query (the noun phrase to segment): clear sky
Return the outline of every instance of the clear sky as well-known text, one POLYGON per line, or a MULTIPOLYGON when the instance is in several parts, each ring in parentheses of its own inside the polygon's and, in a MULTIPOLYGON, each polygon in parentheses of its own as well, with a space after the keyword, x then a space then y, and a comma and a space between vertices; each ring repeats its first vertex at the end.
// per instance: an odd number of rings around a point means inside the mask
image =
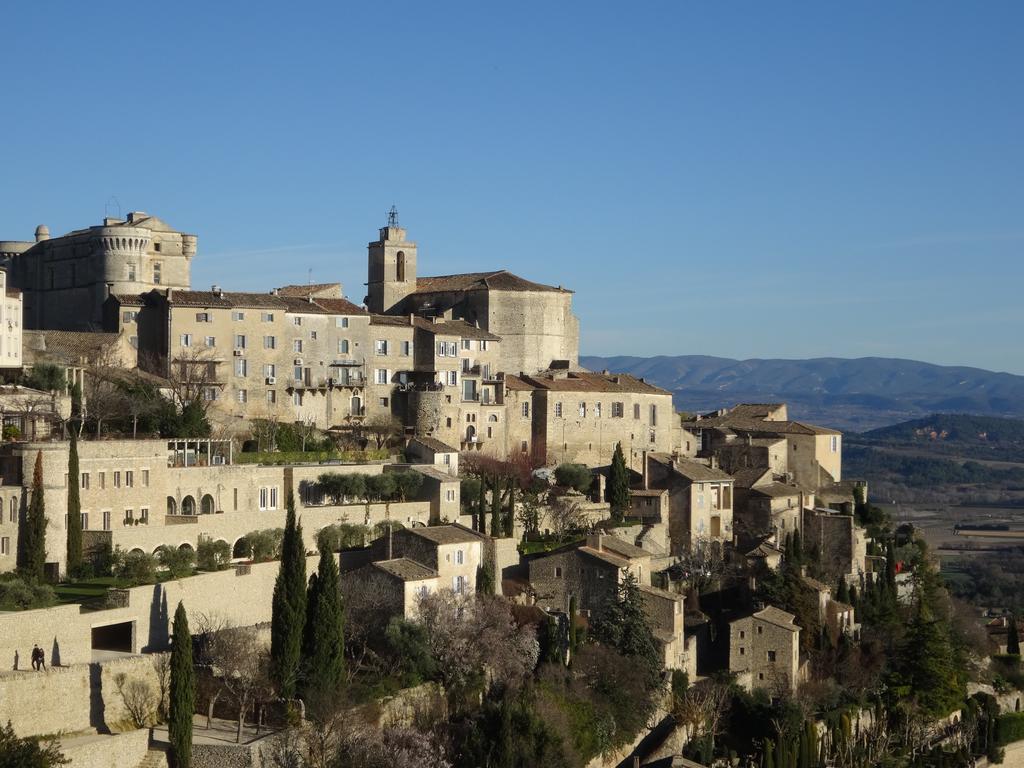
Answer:
POLYGON ((419 250, 421 275, 508 268, 531 279, 572 287, 586 354, 710 354, 731 357, 894 356, 1024 373, 1024 44, 1024 4, 1017 2, 485 2, 208 2, 200 3, 17 2, 2 7, 0 239, 29 239, 40 222, 55 234, 99 222, 106 210, 144 210, 200 237, 192 284, 256 291, 291 282, 341 280, 356 301, 364 296, 365 251, 393 202, 419 250))

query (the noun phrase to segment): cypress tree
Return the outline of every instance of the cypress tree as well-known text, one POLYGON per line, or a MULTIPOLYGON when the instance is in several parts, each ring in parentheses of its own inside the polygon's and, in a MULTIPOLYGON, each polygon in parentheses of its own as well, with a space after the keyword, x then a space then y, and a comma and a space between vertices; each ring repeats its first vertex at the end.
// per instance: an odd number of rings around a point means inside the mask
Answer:
POLYGON ((798 530, 794 530, 792 538, 793 558, 796 563, 803 563, 803 555, 800 531, 798 530))
POLYGON ((69 575, 77 575, 81 568, 82 560, 82 534, 80 488, 81 483, 78 452, 77 437, 76 433, 72 430, 69 450, 68 471, 69 482, 68 489, 68 510, 66 568, 69 575))
POLYGON ((887 543, 886 554, 886 579, 890 590, 895 596, 896 592, 896 557, 894 547, 891 540, 887 543))
POLYGON ((490 535, 496 538, 501 535, 501 525, 500 521, 501 511, 501 485, 500 478, 496 476, 492 481, 491 516, 490 531, 490 535))
POLYGON ((504 536, 511 537, 514 531, 515 496, 516 485, 514 479, 509 479, 509 490, 508 511, 504 521, 504 536))
POLYGON ((849 604, 853 606, 855 609, 858 608, 858 594, 856 585, 851 585, 849 589, 849 604))
POLYGON ((339 580, 339 570, 333 553, 325 548, 320 550, 319 570, 310 577, 304 646, 306 691, 316 687, 326 693, 336 691, 342 682, 344 674, 344 644, 342 603, 339 580))
POLYGON ((1007 647, 1007 653, 1010 654, 1020 655, 1020 645, 1017 626, 1017 617, 1011 614, 1008 632, 1007 647))
POLYGON ((610 504, 612 517, 617 521, 621 521, 629 507, 629 474, 622 449, 621 442, 618 442, 614 451, 609 473, 608 499, 610 504))
POLYGON ((783 552, 785 562, 790 565, 794 564, 793 538, 791 533, 785 534, 783 552))
POLYGON ((775 768, 774 754, 775 746, 772 740, 766 740, 764 744, 762 756, 762 765, 766 768, 775 768))
POLYGON ((271 664, 273 677, 282 697, 287 699, 295 697, 305 622, 307 593, 305 554, 301 524, 297 524, 293 492, 288 489, 286 526, 282 542, 280 566, 273 593, 271 630, 271 664))
POLYGON ((576 609, 577 603, 575 594, 570 596, 569 605, 569 611, 568 640, 570 661, 576 652, 578 640, 576 621, 576 609))
POLYGON ((192 637, 189 630, 187 617, 183 604, 179 602, 174 616, 170 671, 168 728, 171 764, 173 768, 191 768, 192 727, 195 708, 195 679, 192 655, 192 637))
POLYGON ((482 533, 486 533, 486 480, 482 475, 480 478, 477 505, 476 530, 482 533))
POLYGON ((37 454, 33 476, 31 498, 19 529, 19 566, 28 579, 38 582, 43 580, 46 557, 46 546, 45 537, 47 521, 46 522, 42 472, 42 455, 40 450, 37 454))

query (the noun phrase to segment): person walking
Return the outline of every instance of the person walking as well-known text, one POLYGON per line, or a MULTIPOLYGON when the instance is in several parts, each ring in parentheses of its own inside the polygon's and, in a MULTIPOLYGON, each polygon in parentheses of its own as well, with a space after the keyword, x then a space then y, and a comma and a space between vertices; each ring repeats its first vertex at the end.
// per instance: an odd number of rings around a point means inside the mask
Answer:
POLYGON ((33 647, 31 654, 31 665, 34 671, 39 671, 40 667, 40 658, 41 650, 36 643, 33 647))
POLYGON ((46 670, 45 659, 45 653, 43 649, 39 648, 38 654, 39 664, 39 668, 42 672, 46 670))

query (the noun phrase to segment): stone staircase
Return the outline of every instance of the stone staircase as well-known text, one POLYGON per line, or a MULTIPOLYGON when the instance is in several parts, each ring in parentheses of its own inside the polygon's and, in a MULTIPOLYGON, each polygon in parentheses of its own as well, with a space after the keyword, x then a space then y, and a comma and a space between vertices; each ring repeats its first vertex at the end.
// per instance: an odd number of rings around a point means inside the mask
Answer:
POLYGON ((166 750, 163 745, 151 745, 146 755, 136 768, 168 768, 168 762, 166 750))

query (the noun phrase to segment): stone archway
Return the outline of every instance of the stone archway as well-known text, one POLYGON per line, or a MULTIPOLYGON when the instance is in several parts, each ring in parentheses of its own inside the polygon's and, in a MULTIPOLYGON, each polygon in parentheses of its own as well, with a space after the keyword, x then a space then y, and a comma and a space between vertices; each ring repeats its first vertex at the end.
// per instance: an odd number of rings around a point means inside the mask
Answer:
POLYGON ((187 495, 182 499, 181 506, 181 514, 192 516, 196 515, 196 505, 195 500, 191 495, 187 495))
POLYGON ((215 513, 215 502, 211 494, 206 494, 202 496, 200 504, 200 513, 206 515, 215 513))

